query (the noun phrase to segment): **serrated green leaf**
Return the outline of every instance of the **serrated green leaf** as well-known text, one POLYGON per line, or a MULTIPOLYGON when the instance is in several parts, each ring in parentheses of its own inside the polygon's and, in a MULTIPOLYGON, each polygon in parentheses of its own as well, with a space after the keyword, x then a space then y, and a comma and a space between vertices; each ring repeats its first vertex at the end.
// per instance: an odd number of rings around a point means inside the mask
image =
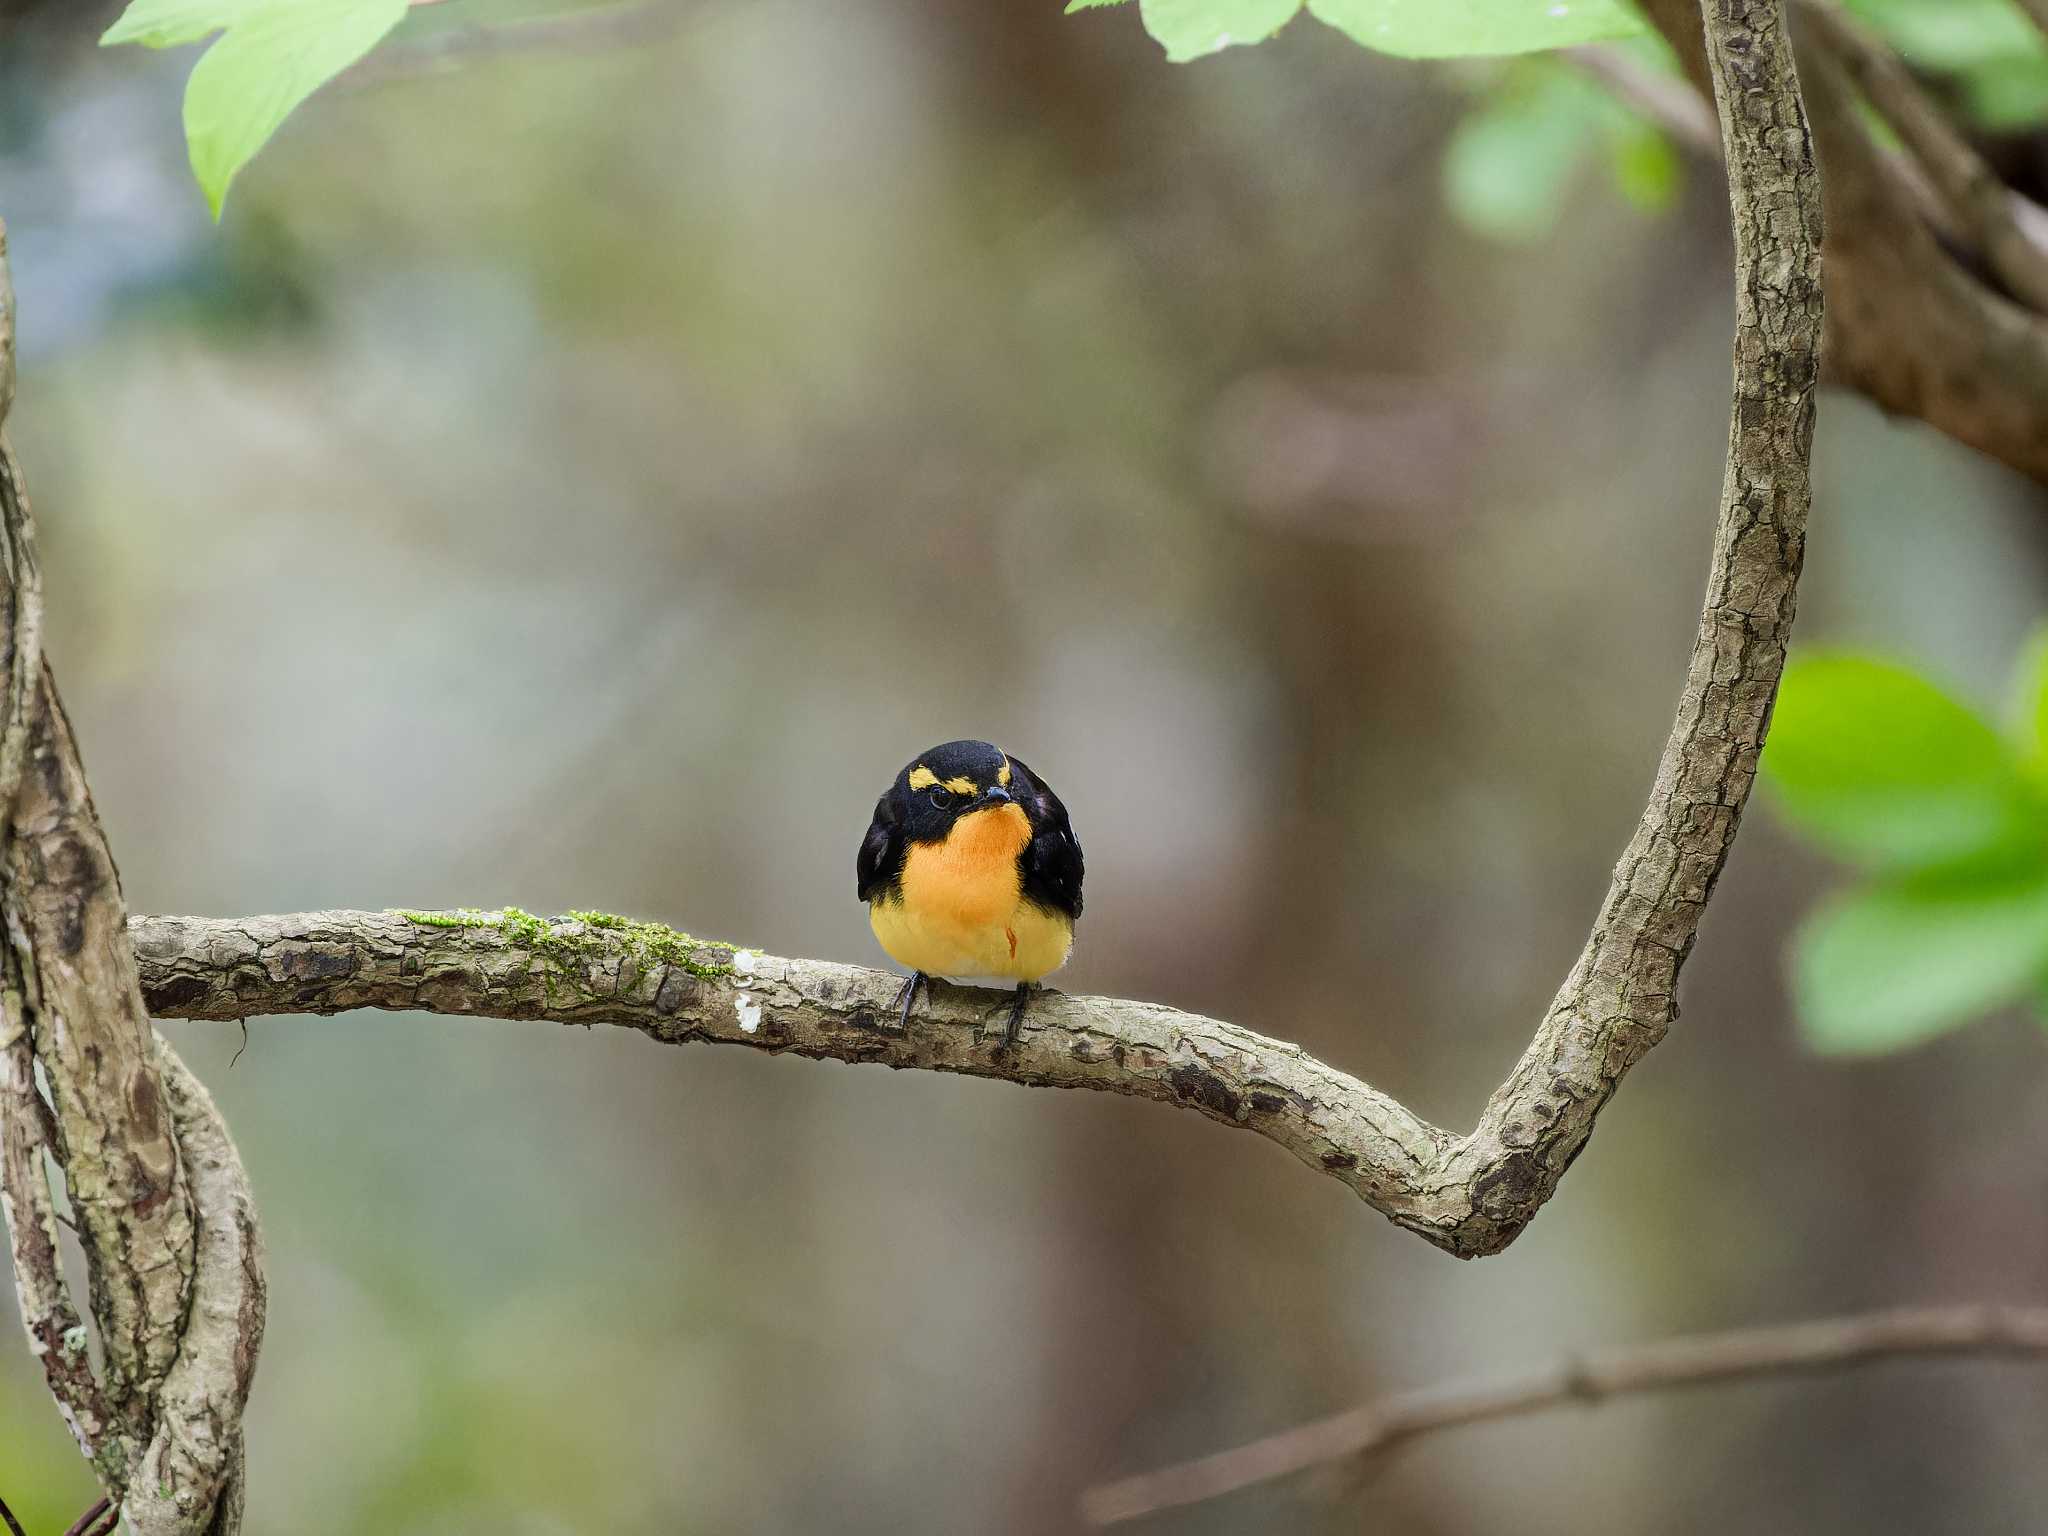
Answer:
POLYGON ((1800 830, 1843 857, 1895 868, 1925 867, 2013 846, 2037 846, 2048 826, 2048 809, 2020 770, 2015 753, 1986 720, 1918 675, 1895 664, 1860 655, 1825 654, 1797 659, 1786 668, 1762 764, 1778 809, 1800 830))
POLYGON ((217 220, 232 180, 300 103, 343 69, 359 60, 404 18, 408 0, 280 0, 240 20, 201 57, 189 80, 183 109, 191 165, 217 220))
POLYGON ((1127 3, 1127 0, 1069 0, 1063 13, 1070 15, 1086 9, 1101 8, 1119 4, 1127 3))
POLYGON ((1960 881, 1895 883, 1873 887, 1823 908, 1804 925, 1795 942, 1793 970, 1802 1034, 1809 1047, 1828 1054, 1877 1054, 1923 1043, 1984 1013, 2031 995, 2048 965, 2048 870, 2036 870, 2024 878, 1982 884, 1960 881))
POLYGON ((1561 213, 1566 189, 1601 128, 1597 106, 1569 81, 1545 80, 1532 90, 1504 91, 1462 119, 1446 147, 1443 163, 1444 194, 1452 214, 1475 233, 1509 244, 1528 243, 1550 232, 1561 213))
POLYGON ((1303 0, 1140 0, 1145 29, 1165 48, 1170 62, 1187 62, 1233 46, 1260 42, 1278 32, 1298 11, 1303 0))
POLYGON ((1633 35, 1645 29, 1641 18, 1621 0, 1307 0, 1310 13, 1371 49, 1407 57, 1448 57, 1526 53, 1633 35))
POLYGON ((268 5, 275 5, 279 0, 134 0, 99 40, 100 46, 135 44, 160 49, 197 42, 227 28, 268 5))

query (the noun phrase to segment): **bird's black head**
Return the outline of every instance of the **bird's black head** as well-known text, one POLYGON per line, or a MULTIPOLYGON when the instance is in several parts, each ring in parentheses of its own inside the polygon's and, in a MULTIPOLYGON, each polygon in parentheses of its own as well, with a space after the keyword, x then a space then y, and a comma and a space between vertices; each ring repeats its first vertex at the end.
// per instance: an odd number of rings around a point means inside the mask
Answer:
POLYGON ((1010 759, 991 743, 961 739, 942 744, 920 754, 900 772, 891 791, 905 831, 912 842, 943 842, 954 822, 963 814, 1020 799, 1024 788, 1010 759))

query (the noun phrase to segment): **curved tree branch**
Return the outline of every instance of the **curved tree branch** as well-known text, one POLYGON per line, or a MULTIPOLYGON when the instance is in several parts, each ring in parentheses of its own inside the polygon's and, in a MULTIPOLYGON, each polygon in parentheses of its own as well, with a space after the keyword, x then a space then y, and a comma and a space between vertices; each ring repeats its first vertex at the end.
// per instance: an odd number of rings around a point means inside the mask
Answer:
POLYGON ((1452 1218, 1455 1201, 1430 1198, 1423 1181, 1450 1140, 1387 1097, 1287 1044, 1160 1005, 1044 993, 1033 1000, 1015 1048, 1001 1044, 1011 996, 938 983, 904 1029, 891 1005, 901 978, 878 970, 768 955, 591 914, 545 922, 520 913, 415 914, 331 911, 240 919, 135 916, 131 921, 148 1006, 158 1017, 227 1020, 274 1013, 328 1013, 373 1008, 629 1027, 665 1043, 709 1042, 844 1061, 960 1073, 1040 1086, 1102 1089, 1191 1107, 1223 1123, 1255 1130, 1347 1184, 1395 1220, 1431 1233, 1452 1218))
POLYGON ((0 954, 0 998, 4 998, 4 1012, 0 1012, 0 1205, 10 1234, 12 1263, 24 1327, 59 1411, 83 1453, 104 1479, 121 1475, 120 1449, 107 1433, 111 1424, 88 1355, 87 1336, 62 1269, 46 1159, 56 1161, 59 1141, 53 1115, 36 1087, 34 1058, 16 958, 11 949, 0 954))
POLYGON ((181 1157, 191 1182, 199 1230, 199 1252, 190 1305, 177 1357, 160 1388, 157 1432, 138 1465, 132 1481, 154 1492, 155 1508, 131 1493, 129 1514, 139 1532, 199 1530, 207 1536, 232 1536, 240 1527, 244 1496, 242 1419, 264 1331, 267 1301, 261 1236, 246 1174, 221 1116, 203 1086, 161 1038, 155 1041, 181 1157))
POLYGON ((1094 1524, 1105 1525, 1212 1498, 1321 1465, 1349 1459, 1373 1460, 1436 1432, 1629 1395, 1764 1377, 1839 1370, 1878 1361, 1911 1357, 1969 1356, 2027 1358, 2048 1355, 2048 1307, 1959 1306, 1910 1308, 1788 1325, 1672 1338, 1633 1348, 1590 1354, 1523 1377, 1448 1383, 1388 1397, 1210 1456, 1094 1489, 1083 1498, 1084 1515, 1094 1524))
POLYGON ((6 859, 10 930, 16 932, 36 1056, 48 1074, 70 1194, 86 1243, 94 1307, 105 1350, 107 1406, 137 1440, 147 1439, 152 1413, 149 1396, 175 1357, 186 1308, 195 1237, 190 1195, 163 1097, 148 1020, 140 998, 113 863, 97 822, 71 733, 46 665, 33 698, 28 755, 6 859))
MULTIPOLYGON (((31 516, 17 466, 0 436, 0 631, 6 693, 0 723, 0 899, 9 949, 0 966, 0 1111, 0 1179, 24 1319, 54 1396, 128 1526, 140 1536, 231 1536, 240 1527, 240 1418, 263 1316, 258 1249, 243 1175, 214 1108, 149 1028, 118 880, 49 666, 40 654, 41 612, 31 516), (96 1379, 56 1255, 47 1167, 62 1167, 78 1222, 105 1368, 96 1379), (38 1063, 49 1081, 47 1106, 36 1089, 38 1063)), ((0 427, 13 396, 12 299, 0 227, 0 427)))

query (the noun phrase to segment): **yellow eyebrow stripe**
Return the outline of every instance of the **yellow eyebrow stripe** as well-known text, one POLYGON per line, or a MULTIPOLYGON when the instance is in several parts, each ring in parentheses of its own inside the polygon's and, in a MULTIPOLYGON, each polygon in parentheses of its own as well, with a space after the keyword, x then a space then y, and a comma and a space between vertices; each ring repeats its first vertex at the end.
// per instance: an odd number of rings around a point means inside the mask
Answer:
POLYGON ((1011 782, 1012 772, 1009 760, 1005 757, 997 776, 997 784, 1007 788, 1011 782))
POLYGON ((941 786, 956 794, 973 798, 979 793, 979 785, 963 775, 941 781, 929 767, 921 763, 911 770, 907 780, 908 788, 914 792, 941 786))

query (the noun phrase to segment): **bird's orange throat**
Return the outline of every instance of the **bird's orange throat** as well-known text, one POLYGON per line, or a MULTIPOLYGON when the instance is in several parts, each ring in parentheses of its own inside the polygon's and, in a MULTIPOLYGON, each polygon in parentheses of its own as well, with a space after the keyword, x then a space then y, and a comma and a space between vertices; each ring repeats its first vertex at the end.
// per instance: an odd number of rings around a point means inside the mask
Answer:
POLYGON ((1004 804, 960 816, 943 843, 914 843, 906 850, 898 896, 873 902, 870 921, 882 945, 898 962, 930 974, 1036 980, 1063 965, 1072 942, 1072 920, 1023 899, 1019 858, 1032 836, 1030 820, 1020 805, 1004 804))
POLYGON ((905 900, 910 905, 966 925, 1001 923, 1016 905, 1020 890, 1019 856, 1033 833, 1024 809, 1011 802, 960 816, 942 844, 914 844, 907 850, 902 879, 905 900))

